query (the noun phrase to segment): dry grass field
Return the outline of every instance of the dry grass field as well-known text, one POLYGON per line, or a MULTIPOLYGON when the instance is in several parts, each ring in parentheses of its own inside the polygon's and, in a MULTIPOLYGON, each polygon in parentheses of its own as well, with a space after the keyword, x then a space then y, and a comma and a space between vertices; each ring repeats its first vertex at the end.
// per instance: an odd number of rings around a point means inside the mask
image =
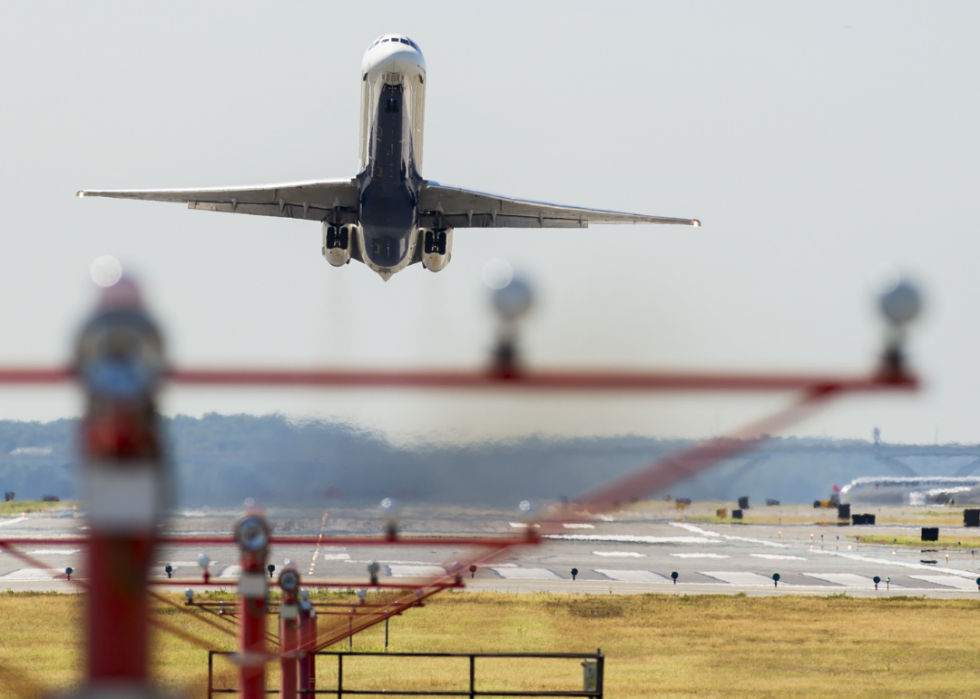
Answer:
POLYGON ((48 502, 37 500, 18 500, 12 501, 0 502, 0 516, 14 516, 31 513, 43 512, 60 509, 70 509, 76 504, 73 502, 48 502))
MULTIPOLYGON (((600 646, 607 657, 606 692, 612 698, 643 697, 947 697, 976 695, 980 679, 980 601, 909 598, 854 599, 849 597, 617 596, 518 595, 456 592, 447 593, 391 622, 391 651, 593 651, 600 646)), ((84 599, 73 594, 0 594, 0 697, 29 697, 67 688, 79 677, 80 652, 77 630, 84 599)), ((345 662, 345 686, 358 689, 436 689, 465 688, 467 680, 466 660, 402 660, 368 657, 345 662)), ((532 662, 478 660, 478 689, 580 689, 581 669, 576 661, 532 662)), ((172 636, 160 634, 153 668, 160 684, 187 697, 205 696, 206 652, 172 636)), ((160 606, 157 617, 212 641, 215 648, 231 649, 231 640, 194 617, 160 606)), ((354 637, 354 650, 383 650, 383 626, 354 637)), ((318 673, 321 688, 336 680, 332 662, 323 659, 318 673)), ((234 680, 230 666, 218 664, 221 683, 234 680)))
POLYGON ((938 541, 930 542, 923 542, 920 536, 900 536, 869 534, 857 535, 848 535, 848 539, 858 540, 862 543, 871 544, 878 544, 895 547, 903 547, 927 549, 935 549, 965 553, 969 559, 971 550, 980 550, 980 537, 942 534, 940 529, 940 536, 938 541))

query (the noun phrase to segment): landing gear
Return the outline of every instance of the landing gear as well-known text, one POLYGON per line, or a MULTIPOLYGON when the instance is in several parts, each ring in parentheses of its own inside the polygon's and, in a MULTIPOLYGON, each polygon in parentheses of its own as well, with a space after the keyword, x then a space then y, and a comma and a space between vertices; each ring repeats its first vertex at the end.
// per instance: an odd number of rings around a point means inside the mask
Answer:
POLYGON ((353 239, 356 229, 356 225, 334 225, 323 221, 322 228, 322 253, 325 259, 333 266, 338 267, 350 263, 353 239))
POLYGON ((346 226, 326 226, 325 241, 324 245, 327 250, 336 249, 342 249, 346 250, 349 246, 350 239, 349 234, 349 228, 346 226))
POLYGON ((437 272, 445 268, 451 259, 453 232, 452 228, 438 229, 428 229, 420 229, 422 248, 422 262, 424 267, 433 272, 437 272))

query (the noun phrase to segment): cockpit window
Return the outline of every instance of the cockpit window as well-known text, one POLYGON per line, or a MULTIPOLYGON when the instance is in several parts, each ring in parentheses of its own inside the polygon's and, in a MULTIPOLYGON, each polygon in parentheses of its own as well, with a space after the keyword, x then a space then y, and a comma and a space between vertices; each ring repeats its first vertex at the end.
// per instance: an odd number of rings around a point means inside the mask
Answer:
POLYGON ((381 40, 381 43, 385 43, 389 41, 389 39, 387 38, 381 40))
POLYGON ((403 38, 400 38, 399 41, 404 44, 409 45, 411 45, 409 41, 403 38))

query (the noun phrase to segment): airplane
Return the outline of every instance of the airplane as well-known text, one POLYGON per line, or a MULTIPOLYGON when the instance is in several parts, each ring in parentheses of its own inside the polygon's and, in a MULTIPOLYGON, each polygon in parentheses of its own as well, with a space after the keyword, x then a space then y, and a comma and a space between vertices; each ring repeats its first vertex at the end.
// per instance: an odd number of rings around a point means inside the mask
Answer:
POLYGON ((389 34, 374 40, 363 56, 361 70, 361 112, 358 174, 352 178, 240 187, 146 190, 81 190, 78 197, 104 197, 185 203, 192 209, 318 221, 322 224, 322 254, 332 266, 341 267, 352 259, 362 262, 388 282, 392 275, 417 262, 434 273, 443 270, 451 260, 454 228, 586 228, 591 224, 674 224, 700 226, 698 219, 671 218, 556 205, 472 191, 422 178, 424 104, 426 85, 426 64, 419 46, 405 35, 389 34))

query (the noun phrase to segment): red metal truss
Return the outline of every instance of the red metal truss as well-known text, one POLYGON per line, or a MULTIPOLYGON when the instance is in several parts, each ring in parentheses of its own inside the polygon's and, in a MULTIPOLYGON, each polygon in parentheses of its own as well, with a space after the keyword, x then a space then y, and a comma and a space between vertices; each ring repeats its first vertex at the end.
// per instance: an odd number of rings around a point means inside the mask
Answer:
MULTIPOLYGON (((171 368, 164 375, 173 384, 195 386, 246 386, 319 388, 372 388, 471 389, 514 388, 548 391, 725 391, 751 392, 792 391, 815 391, 866 392, 893 389, 915 389, 918 380, 909 375, 885 371, 865 376, 802 374, 773 375, 746 373, 711 373, 668 371, 582 371, 571 369, 562 371, 522 370, 506 376, 492 369, 437 371, 416 370, 394 371, 342 369, 338 370, 303 369, 244 369, 171 368)), ((76 376, 71 368, 1 367, 0 384, 25 385, 56 385, 72 381, 76 376)))

